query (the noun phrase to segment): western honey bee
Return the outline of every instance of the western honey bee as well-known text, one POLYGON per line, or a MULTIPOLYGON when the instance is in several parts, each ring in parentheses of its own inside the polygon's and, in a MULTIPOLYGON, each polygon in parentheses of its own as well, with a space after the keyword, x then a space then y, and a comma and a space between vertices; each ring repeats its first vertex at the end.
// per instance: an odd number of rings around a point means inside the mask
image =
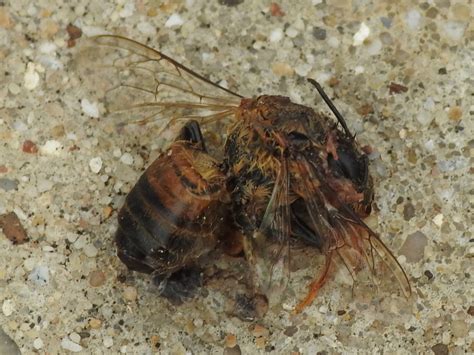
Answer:
POLYGON ((337 118, 337 123, 308 107, 291 102, 288 97, 265 95, 254 98, 246 98, 205 78, 160 52, 127 38, 103 34, 91 39, 94 44, 111 49, 110 66, 115 69, 118 82, 109 92, 117 103, 122 97, 135 101, 132 105, 114 111, 131 122, 145 123, 157 120, 172 122, 183 120, 187 122, 176 140, 145 172, 131 191, 119 213, 119 225, 116 238, 119 257, 130 269, 153 274, 167 298, 182 300, 193 295, 185 288, 196 283, 187 271, 199 256, 206 254, 219 243, 241 245, 251 270, 254 292, 272 299, 279 299, 288 285, 292 245, 296 242, 321 251, 327 261, 309 287, 308 293, 294 309, 298 313, 311 303, 330 276, 336 255, 355 279, 355 270, 364 263, 374 277, 377 257, 384 262, 398 281, 401 289, 407 298, 411 293, 410 283, 402 267, 376 234, 362 220, 370 214, 374 193, 372 179, 368 171, 368 158, 362 151, 343 118, 317 82, 309 78, 337 118), (208 153, 199 126, 213 122, 226 122, 228 129, 222 160, 217 160, 208 153), (242 242, 238 239, 239 231, 243 237, 242 242))

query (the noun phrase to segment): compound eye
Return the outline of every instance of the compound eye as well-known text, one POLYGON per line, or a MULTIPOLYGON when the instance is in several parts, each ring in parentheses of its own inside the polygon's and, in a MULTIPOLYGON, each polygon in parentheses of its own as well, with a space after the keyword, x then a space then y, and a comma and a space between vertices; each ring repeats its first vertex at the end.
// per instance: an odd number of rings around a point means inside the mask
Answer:
POLYGON ((335 160, 330 154, 328 161, 330 167, 332 171, 341 176, 341 175, 354 182, 359 186, 364 186, 368 178, 368 160, 366 154, 358 157, 354 152, 341 149, 338 149, 337 152, 339 160, 335 160))
POLYGON ((309 138, 303 133, 295 131, 291 131, 293 132, 288 133, 288 138, 291 143, 295 145, 300 145, 305 144, 308 142, 309 138))

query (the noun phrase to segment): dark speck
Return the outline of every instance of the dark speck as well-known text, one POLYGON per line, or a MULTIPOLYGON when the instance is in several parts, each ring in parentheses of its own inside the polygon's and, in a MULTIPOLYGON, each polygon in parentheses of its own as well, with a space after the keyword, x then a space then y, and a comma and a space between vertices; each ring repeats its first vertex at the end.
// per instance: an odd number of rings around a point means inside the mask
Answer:
POLYGON ((426 270, 424 273, 424 274, 430 281, 434 276, 430 270, 426 270))
POLYGON ((407 202, 404 206, 403 214, 405 221, 408 221, 414 217, 415 213, 415 209, 413 205, 409 202, 407 202))
POLYGON ((224 5, 230 7, 236 6, 242 3, 244 1, 242 0, 218 0, 218 2, 220 5, 224 5))
POLYGON ((325 40, 326 38, 326 30, 322 28, 318 27, 315 27, 313 30, 313 36, 318 40, 325 40))
POLYGON ((438 74, 442 75, 446 75, 447 73, 447 72, 446 68, 441 68, 438 70, 438 74))
POLYGON ((388 17, 381 17, 380 19, 382 23, 385 28, 390 28, 392 24, 392 19, 388 17))

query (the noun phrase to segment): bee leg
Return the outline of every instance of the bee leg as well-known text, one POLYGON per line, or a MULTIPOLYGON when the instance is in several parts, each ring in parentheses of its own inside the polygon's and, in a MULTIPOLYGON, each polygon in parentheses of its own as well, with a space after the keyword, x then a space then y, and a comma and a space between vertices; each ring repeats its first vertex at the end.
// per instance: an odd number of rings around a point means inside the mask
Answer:
POLYGON ((201 151, 207 152, 203 136, 198 122, 194 120, 191 120, 186 123, 182 129, 176 140, 182 140, 190 142, 196 144, 201 151))
POLYGON ((186 268, 177 271, 170 275, 164 275, 160 274, 152 275, 153 284, 158 287, 158 291, 161 296, 169 300, 173 305, 179 305, 195 297, 203 283, 202 273, 200 269, 194 268, 186 268))

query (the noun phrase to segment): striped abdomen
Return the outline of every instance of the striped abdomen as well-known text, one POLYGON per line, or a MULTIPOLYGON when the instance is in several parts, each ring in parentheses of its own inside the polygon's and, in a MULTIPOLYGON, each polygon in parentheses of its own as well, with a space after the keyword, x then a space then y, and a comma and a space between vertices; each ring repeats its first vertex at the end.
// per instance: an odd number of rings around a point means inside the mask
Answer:
POLYGON ((214 248, 217 240, 217 234, 226 211, 221 201, 226 194, 224 181, 225 177, 219 170, 215 161, 207 154, 190 143, 184 142, 175 142, 166 153, 156 159, 140 178, 127 197, 124 205, 119 213, 119 225, 116 236, 119 257, 129 268, 137 271, 149 273, 153 272, 159 275, 168 275, 182 268, 198 257, 214 248))

